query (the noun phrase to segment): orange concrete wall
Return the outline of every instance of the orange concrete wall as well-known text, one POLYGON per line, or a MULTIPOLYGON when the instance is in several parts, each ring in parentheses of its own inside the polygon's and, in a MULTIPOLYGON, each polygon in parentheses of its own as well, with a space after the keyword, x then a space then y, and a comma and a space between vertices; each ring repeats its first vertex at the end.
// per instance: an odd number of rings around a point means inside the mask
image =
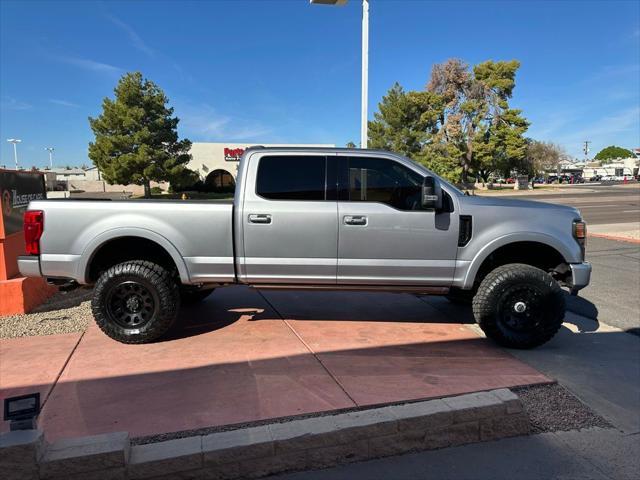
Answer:
POLYGON ((25 244, 23 232, 18 232, 0 240, 0 281, 13 278, 19 275, 19 272, 17 262, 17 256, 25 254, 25 244))
POLYGON ((18 277, 10 280, 0 280, 0 316, 27 313, 43 302, 57 291, 57 288, 46 283, 45 279, 41 278, 18 277))

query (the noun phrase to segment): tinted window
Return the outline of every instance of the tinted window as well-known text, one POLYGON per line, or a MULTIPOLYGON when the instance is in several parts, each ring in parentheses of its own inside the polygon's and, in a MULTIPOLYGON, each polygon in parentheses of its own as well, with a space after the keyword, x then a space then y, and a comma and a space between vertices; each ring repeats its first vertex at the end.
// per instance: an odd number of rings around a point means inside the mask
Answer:
POLYGON ((348 159, 347 174, 342 176, 342 180, 347 185, 341 185, 341 191, 347 191, 346 198, 351 201, 359 201, 380 202, 401 210, 421 210, 421 193, 423 177, 419 174, 394 161, 380 158, 370 158, 352 157, 348 159))
POLYGON ((325 200, 325 182, 326 158, 321 156, 267 156, 260 159, 257 176, 256 193, 264 198, 278 200, 325 200))

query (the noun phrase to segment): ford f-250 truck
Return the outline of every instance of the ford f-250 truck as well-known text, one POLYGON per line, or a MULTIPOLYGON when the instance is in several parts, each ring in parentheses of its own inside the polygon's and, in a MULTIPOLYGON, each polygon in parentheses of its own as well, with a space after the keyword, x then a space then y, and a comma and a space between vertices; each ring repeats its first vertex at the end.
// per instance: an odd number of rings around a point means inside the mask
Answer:
POLYGON ((548 341, 559 330, 565 313, 564 286, 574 294, 589 283, 591 267, 585 260, 586 225, 575 208, 529 201, 467 195, 412 160, 388 152, 352 149, 273 148, 255 147, 246 150, 240 162, 234 201, 33 201, 25 214, 25 236, 28 255, 19 257, 19 269, 24 276, 43 276, 53 281, 93 286, 92 312, 98 325, 108 336, 125 343, 146 343, 160 338, 175 324, 180 304, 205 298, 214 288, 240 283, 259 288, 370 290, 447 295, 452 302, 471 303, 474 316, 486 335, 504 346, 528 349, 548 341))

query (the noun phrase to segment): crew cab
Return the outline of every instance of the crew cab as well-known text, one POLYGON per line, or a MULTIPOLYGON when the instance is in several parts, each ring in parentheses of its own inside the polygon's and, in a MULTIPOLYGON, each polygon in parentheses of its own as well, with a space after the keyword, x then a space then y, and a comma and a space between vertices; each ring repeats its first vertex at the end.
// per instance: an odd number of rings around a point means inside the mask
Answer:
POLYGON ((147 343, 162 337, 175 324, 181 303, 202 300, 214 289, 238 283, 260 288, 371 290, 446 295, 451 301, 471 304, 476 320, 489 338, 509 347, 530 348, 548 341, 560 328, 565 312, 564 286, 574 294, 589 283, 591 267, 585 260, 586 226, 576 208, 529 201, 466 195, 421 165, 391 152, 361 149, 251 147, 241 156, 234 201, 150 200, 98 201, 72 200, 31 201, 25 216, 25 232, 28 255, 19 257, 19 269, 24 276, 42 276, 57 284, 93 286, 92 312, 98 325, 109 336, 123 343, 147 343))

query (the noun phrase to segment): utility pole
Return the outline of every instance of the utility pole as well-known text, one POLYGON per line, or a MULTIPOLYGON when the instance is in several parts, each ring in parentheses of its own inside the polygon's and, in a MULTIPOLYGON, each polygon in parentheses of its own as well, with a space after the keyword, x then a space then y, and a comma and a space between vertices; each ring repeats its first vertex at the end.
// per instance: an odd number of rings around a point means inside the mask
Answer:
POLYGON ((361 148, 367 148, 368 140, 368 77, 369 23, 369 0, 363 0, 362 7, 362 48, 361 55, 362 55, 361 90, 361 148))
MULTIPOLYGON (((360 148, 367 148, 368 138, 368 72, 369 28, 369 0, 362 0, 362 40, 361 53, 362 57, 361 86, 361 131, 360 148)), ((311 4, 318 4, 344 6, 348 0, 309 0, 311 4)))
POLYGON ((18 165, 17 148, 17 144, 22 142, 21 141, 23 140, 12 138, 11 139, 7 139, 7 143, 8 142, 13 144, 14 154, 15 167, 16 171, 19 169, 18 165))
POLYGON ((49 155, 49 158, 50 170, 52 170, 52 157, 54 149, 53 147, 45 147, 44 151, 45 150, 48 151, 49 155))
POLYGON ((584 141, 583 151, 585 155, 585 160, 588 160, 588 155, 590 150, 589 148, 589 144, 593 142, 590 141, 584 141))

